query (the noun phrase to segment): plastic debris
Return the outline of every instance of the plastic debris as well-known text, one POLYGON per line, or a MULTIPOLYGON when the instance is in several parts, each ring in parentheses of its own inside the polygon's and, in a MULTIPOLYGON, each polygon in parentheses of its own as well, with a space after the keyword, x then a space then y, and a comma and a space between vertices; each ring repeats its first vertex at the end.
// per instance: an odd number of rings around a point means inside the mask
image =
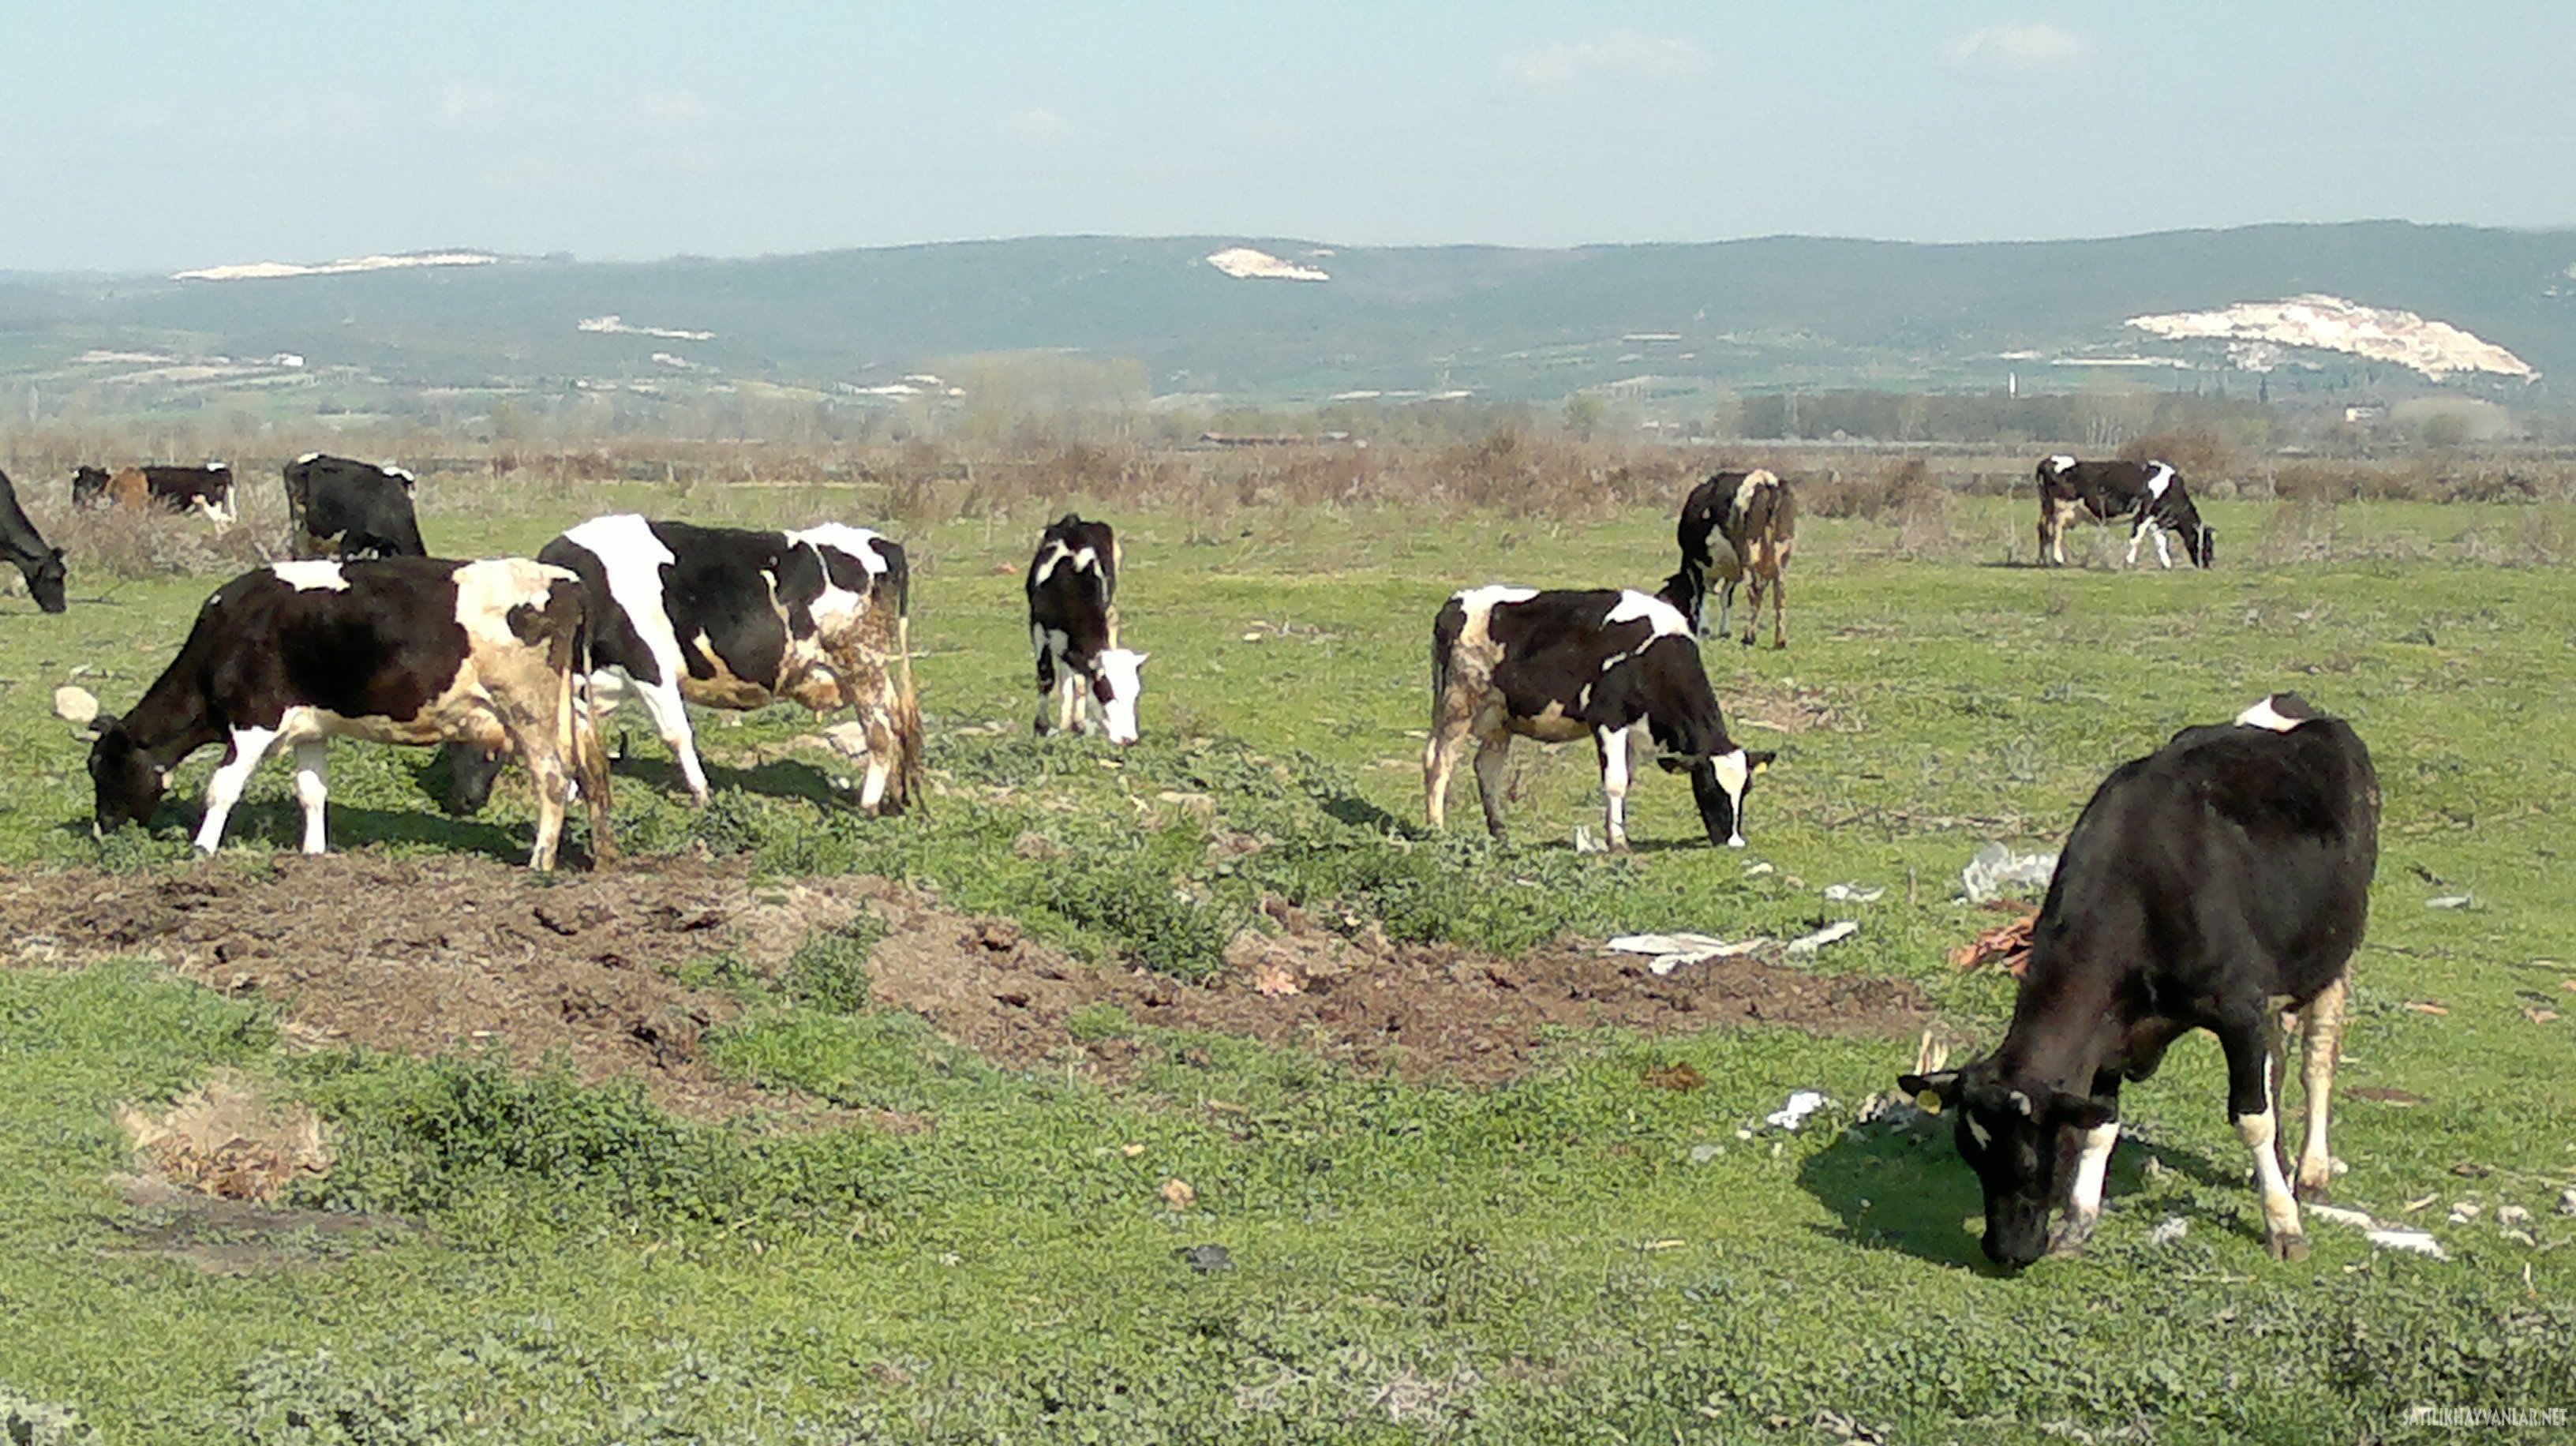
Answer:
POLYGON ((1640 934, 1614 937, 1606 942, 1606 947, 1615 951, 1655 956, 1648 966, 1651 972, 1659 976, 1669 975, 1674 969, 1718 957, 1748 954, 1772 942, 1762 936, 1732 943, 1709 935, 1690 933, 1640 934))
POLYGON ((2510 1227, 2527 1223, 2531 1217, 2528 1209, 2519 1205, 2508 1204, 2497 1207, 2496 1220, 2499 1226, 2510 1227))
POLYGON ((2422 1230, 2386 1228, 2367 1231, 2366 1240, 2378 1247, 2423 1255, 2436 1260, 2449 1260, 2448 1254, 2430 1233, 2422 1230))
POLYGON ((2188 1222, 2180 1216, 2168 1216, 2151 1229, 2148 1239, 2148 1245, 2158 1247, 2170 1245, 2184 1238, 2188 1230, 2188 1222))
POLYGON ((1961 872, 1963 890, 1969 903, 1982 903, 2009 890, 2046 888, 2060 858, 2057 852, 2015 854, 1997 841, 1981 846, 1961 872))
POLYGON ((1857 921, 1843 920, 1834 922, 1815 932, 1792 941, 1784 946, 1784 953, 1793 957, 1813 954, 1824 947, 1859 932, 1857 921))
POLYGON ((1742 872, 1744 877, 1748 878, 1757 877, 1775 872, 1775 866, 1768 862, 1754 862, 1746 865, 1742 872))
POLYGON ((2571 1186, 2564 1191, 2558 1200, 2557 1213, 2563 1216, 2576 1216, 2576 1186, 2571 1186))
MULTIPOLYGON (((2013 920, 1984 930, 1968 943, 1950 952, 1949 959, 1954 967, 1962 970, 1973 969, 1989 963, 1997 964, 2014 977, 2020 977, 2027 968, 2038 912, 2032 910, 2013 920)), ((2022 906, 1991 904, 1987 907, 2009 907, 2018 911, 2022 906)))
POLYGON ((53 695, 53 709, 59 718, 79 726, 86 726, 96 719, 100 711, 99 701, 90 691, 77 686, 63 686, 55 689, 53 695))
POLYGON ((1819 1090, 1800 1090, 1791 1094, 1780 1109, 1766 1116, 1764 1122, 1767 1126, 1789 1132, 1796 1132, 1810 1116, 1830 1103, 1829 1098, 1819 1090))
POLYGON ((1827 885, 1822 892, 1826 901, 1867 904, 1876 902, 1886 893, 1883 885, 1865 888, 1853 883, 1835 883, 1827 885))
POLYGON ((2464 893, 2460 894, 2439 896, 2425 900, 2425 907, 2429 909, 2448 910, 2466 909, 2473 906, 2476 902, 2474 894, 2464 893))
POLYGON ((2376 1221, 2367 1212, 2328 1204, 2318 1203, 2304 1206, 2303 1210, 2308 1217, 2325 1220, 2354 1228, 2367 1230, 2375 1227, 2376 1221))

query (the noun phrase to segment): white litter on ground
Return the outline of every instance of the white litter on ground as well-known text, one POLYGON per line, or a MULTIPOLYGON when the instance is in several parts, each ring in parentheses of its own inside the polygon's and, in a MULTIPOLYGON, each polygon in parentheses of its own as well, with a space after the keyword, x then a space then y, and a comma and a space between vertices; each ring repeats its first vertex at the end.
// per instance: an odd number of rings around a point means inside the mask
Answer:
POLYGON ((1775 872, 1775 866, 1768 862, 1754 862, 1746 865, 1743 869, 1743 876, 1747 878, 1758 877, 1775 872))
POLYGON ((2473 894, 2464 893, 2453 895, 2438 896, 2425 900, 2425 906, 2429 909, 2453 910, 2468 908, 2476 902, 2473 894))
POLYGON ((2058 861, 2058 852, 2014 854, 1998 841, 1982 845, 1961 872, 1963 888, 1968 903, 1982 903, 2012 889, 2041 889, 2047 885, 2058 861))
POLYGON ((85 726, 96 719, 100 711, 99 700, 87 690, 76 686, 63 686, 53 690, 53 709, 59 718, 77 725, 85 726))
POLYGON ((1800 1090, 1791 1094, 1780 1109, 1766 1116, 1764 1122, 1767 1126, 1789 1132, 1797 1131, 1809 1117, 1830 1103, 1827 1095, 1815 1090, 1800 1090))
POLYGON ((1621 935, 1606 941, 1606 947, 1615 951, 1655 956, 1649 964, 1650 971, 1659 976, 1667 975, 1677 968, 1719 957, 1749 954, 1771 942, 1768 938, 1756 937, 1734 942, 1696 933, 1621 935))
POLYGON ((2410 1229, 2374 1229, 2367 1232, 2366 1238, 2371 1243, 2382 1248, 2420 1254, 2436 1260, 2449 1260, 2448 1254, 2434 1237, 2428 1232, 2410 1229))
POLYGON ((1813 954, 1825 947, 1858 932, 1859 926, 1856 921, 1843 920, 1834 922, 1815 932, 1788 943, 1784 948, 1784 953, 1793 957, 1813 954))
POLYGON ((1587 826, 1577 824, 1573 831, 1572 840, 1574 851, 1579 854, 1607 853, 1606 845, 1596 840, 1587 826))
POLYGON ((1824 899, 1831 902, 1843 902, 1867 904, 1875 902, 1885 895, 1885 888, 1881 886, 1864 888, 1854 883, 1835 883, 1826 886, 1823 892, 1824 899))
POLYGON ((2168 1216, 2159 1222, 2150 1232, 2147 1242, 2152 1246, 2167 1246, 2185 1237, 2188 1230, 2188 1222, 2180 1216, 2168 1216))
POLYGON ((2312 1218, 2321 1219, 2354 1228, 2367 1230, 2376 1227, 2375 1219, 2367 1212, 2326 1204, 2310 1204, 2303 1207, 2305 1214, 2312 1218))

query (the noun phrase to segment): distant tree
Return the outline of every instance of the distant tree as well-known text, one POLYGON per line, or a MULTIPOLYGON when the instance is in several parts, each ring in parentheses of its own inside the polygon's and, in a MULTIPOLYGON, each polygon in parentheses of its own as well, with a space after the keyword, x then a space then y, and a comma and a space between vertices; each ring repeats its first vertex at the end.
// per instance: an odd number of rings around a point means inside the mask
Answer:
POLYGON ((1579 392, 1568 398, 1564 406, 1563 417, 1565 428, 1581 439, 1589 440, 1601 425, 1607 414, 1607 403, 1597 393, 1579 392))

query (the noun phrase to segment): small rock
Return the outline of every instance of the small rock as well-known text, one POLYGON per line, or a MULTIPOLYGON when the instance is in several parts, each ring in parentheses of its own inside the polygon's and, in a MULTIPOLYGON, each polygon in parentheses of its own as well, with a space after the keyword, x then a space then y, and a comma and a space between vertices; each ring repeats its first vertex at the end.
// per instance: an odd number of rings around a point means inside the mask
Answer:
POLYGON ((2160 1247, 2170 1245, 2182 1239, 2187 1234, 2188 1222, 2180 1216, 2168 1216, 2151 1229, 2148 1239, 2148 1245, 2160 1247))
POLYGON ((76 686, 63 686, 54 689, 53 700, 54 711, 58 717, 77 726, 86 726, 96 719, 100 711, 98 699, 86 689, 76 686))
POLYGON ((1196 1197, 1194 1187, 1176 1177, 1165 1181, 1160 1188, 1160 1196, 1175 1210, 1186 1210, 1194 1205, 1196 1197))
POLYGON ((2576 1216, 2576 1186, 2571 1186, 2562 1193, 2557 1204, 2557 1213, 2563 1216, 2576 1216))
POLYGON ((1132 1159, 1140 1156, 1146 1151, 1146 1146, 1140 1142, 1130 1142, 1120 1146, 1120 1152, 1124 1157, 1132 1159))
POLYGON ((2498 1207, 2496 1214, 2496 1220, 2499 1226, 2513 1226, 2527 1223, 2531 1218, 2529 1210, 2519 1205, 2506 1204, 2498 1207))
POLYGON ((1209 1274, 1233 1269, 1234 1264, 1226 1247, 1218 1244, 1202 1244, 1190 1247, 1175 1249, 1174 1254, 1198 1274, 1209 1274))
POLYGON ((2475 1202, 2463 1201, 2454 1201, 2448 1215, 2448 1222, 2454 1224, 2464 1224, 2475 1220, 2481 1212, 2482 1207, 2475 1202))

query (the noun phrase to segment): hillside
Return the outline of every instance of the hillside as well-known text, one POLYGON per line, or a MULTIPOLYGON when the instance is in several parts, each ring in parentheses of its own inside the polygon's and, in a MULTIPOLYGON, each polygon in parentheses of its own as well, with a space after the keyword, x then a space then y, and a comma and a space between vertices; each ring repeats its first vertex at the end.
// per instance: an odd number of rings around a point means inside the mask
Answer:
MULTIPOLYGON (((1706 244, 1523 250, 1490 247, 1340 248, 1263 237, 1033 238, 739 259, 680 258, 636 265, 505 257, 484 265, 357 264, 265 277, 231 257, 226 279, 0 274, 0 377, 47 392, 110 395, 141 388, 310 390, 318 393, 605 385, 691 390, 735 380, 844 391, 889 385, 939 359, 994 351, 1057 350, 1144 362, 1155 393, 1306 402, 1354 391, 1548 399, 1617 383, 1639 398, 1683 397, 1709 389, 1860 386, 2070 388, 2105 367, 2137 367, 2167 386, 2178 369, 2210 377, 2227 363, 2225 340, 2169 340, 2126 325, 2128 319, 2323 294, 2456 327, 2539 371, 2537 384, 2477 373, 2449 385, 2545 398, 2576 372, 2576 234, 2376 223, 2252 227, 2070 242, 1931 245, 1793 237, 1706 244), (1209 262, 1232 247, 1265 254, 1277 273, 1251 261, 1209 262)), ((2276 387, 2412 387, 2414 375, 2391 363, 2295 347, 2266 356, 2276 387)))

